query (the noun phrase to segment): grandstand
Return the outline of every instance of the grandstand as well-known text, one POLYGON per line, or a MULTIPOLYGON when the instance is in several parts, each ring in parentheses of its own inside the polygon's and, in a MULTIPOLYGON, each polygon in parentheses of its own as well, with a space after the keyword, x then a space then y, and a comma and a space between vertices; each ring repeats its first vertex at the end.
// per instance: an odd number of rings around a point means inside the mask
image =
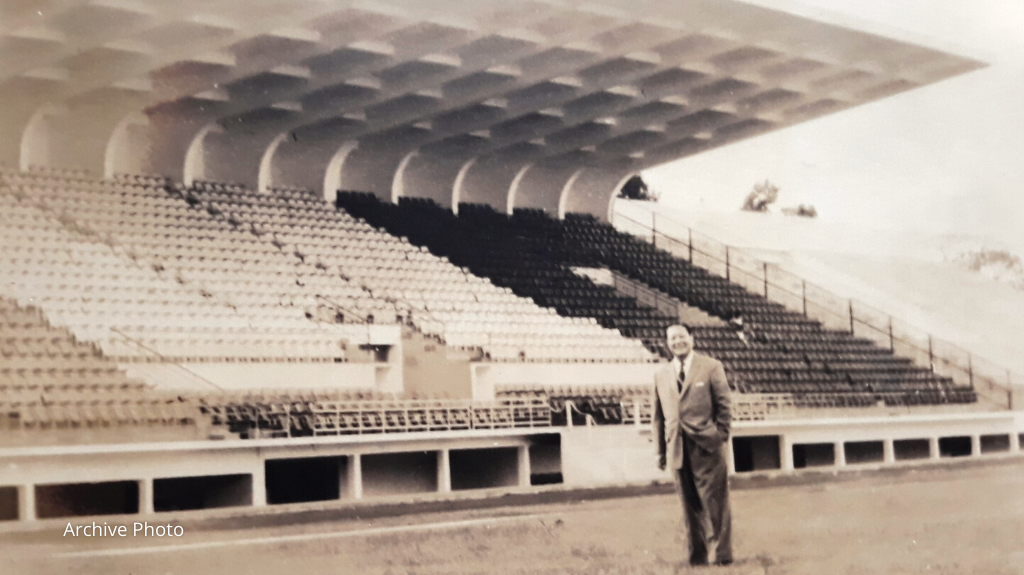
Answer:
POLYGON ((68 1, 69 14, 105 24, 66 44, 68 15, 30 26, 30 15, 13 10, 11 29, 35 67, 0 69, 9 111, 0 121, 0 160, 19 167, 0 170, 0 416, 0 520, 8 525, 73 516, 156 513, 364 498, 452 497, 453 492, 615 484, 666 479, 650 463, 651 377, 666 355, 664 329, 680 321, 692 325, 699 349, 723 361, 734 390, 737 425, 729 459, 734 473, 867 463, 881 465, 1019 450, 1021 425, 1008 390, 942 371, 942 355, 921 356, 884 342, 847 328, 770 298, 767 290, 732 276, 727 248, 724 275, 693 251, 622 231, 607 223, 620 182, 642 169, 976 69, 981 63, 938 51, 726 0, 681 5, 653 1, 642 18, 610 3, 479 3, 454 20, 435 6, 304 3, 276 10, 260 5, 239 25, 238 5, 215 2, 209 13, 163 14, 161 7, 68 1))

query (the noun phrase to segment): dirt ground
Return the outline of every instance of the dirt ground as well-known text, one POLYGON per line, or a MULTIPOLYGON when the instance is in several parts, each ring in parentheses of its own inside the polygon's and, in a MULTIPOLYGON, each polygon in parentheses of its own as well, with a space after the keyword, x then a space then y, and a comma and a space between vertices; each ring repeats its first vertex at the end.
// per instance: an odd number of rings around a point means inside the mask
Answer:
POLYGON ((685 565, 679 502, 674 494, 498 509, 423 514, 367 520, 349 520, 277 527, 205 530, 191 527, 179 538, 132 537, 76 538, 61 536, 58 529, 27 535, 0 535, 0 573, 13 575, 50 573, 216 575, 345 574, 371 575, 568 574, 607 575, 688 573, 729 574, 1024 574, 1024 461, 955 469, 923 469, 899 475, 809 485, 733 490, 735 566, 691 569, 685 565))

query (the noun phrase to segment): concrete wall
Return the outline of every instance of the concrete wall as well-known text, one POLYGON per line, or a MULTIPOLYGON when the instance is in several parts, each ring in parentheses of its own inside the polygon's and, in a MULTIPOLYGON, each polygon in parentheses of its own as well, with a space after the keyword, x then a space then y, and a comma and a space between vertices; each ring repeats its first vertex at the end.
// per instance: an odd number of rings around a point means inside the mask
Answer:
POLYGON ((535 385, 541 386, 570 384, 576 386, 641 385, 653 385, 654 375, 661 363, 564 363, 495 363, 472 364, 474 399, 482 400, 494 397, 494 388, 498 386, 535 385))
MULTIPOLYGON (((80 488, 69 485, 121 482, 109 506, 95 508, 101 513, 134 509, 125 498, 137 497, 138 514, 149 515, 161 509, 244 505, 258 507, 267 505, 266 462, 305 458, 337 458, 338 464, 315 467, 313 472, 326 474, 320 481, 338 481, 337 499, 426 497, 464 489, 529 489, 532 483, 548 483, 559 474, 566 487, 607 486, 670 480, 669 473, 657 470, 651 428, 645 425, 572 427, 282 439, 14 448, 0 450, 0 525, 15 525, 40 520, 35 513, 54 504, 52 499, 37 503, 40 485, 64 485, 65 494, 80 488), (197 505, 183 495, 185 484, 206 491, 197 505), (178 485, 176 506, 165 506, 167 485, 178 485), (9 508, 16 493, 18 522, 9 508)), ((848 467, 913 465, 956 457, 975 458, 1019 455, 1024 426, 1024 413, 1005 412, 941 415, 746 422, 737 423, 726 453, 731 471, 735 472, 741 444, 749 445, 752 472, 791 473, 797 466, 793 454, 805 467, 848 467)), ((63 502, 64 509, 74 508, 74 503, 63 502)), ((92 487, 92 492, 102 492, 103 487, 92 487)))

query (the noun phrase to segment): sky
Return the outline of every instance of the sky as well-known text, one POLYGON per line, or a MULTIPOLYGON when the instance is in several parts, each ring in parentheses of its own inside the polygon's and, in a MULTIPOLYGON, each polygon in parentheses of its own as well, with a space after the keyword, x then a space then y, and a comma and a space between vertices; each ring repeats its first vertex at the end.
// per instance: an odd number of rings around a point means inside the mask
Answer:
POLYGON ((908 230, 978 236, 990 241, 990 245, 1024 255, 1024 53, 1024 0, 745 0, 751 3, 943 50, 988 63, 985 68, 841 112, 647 170, 644 179, 662 195, 661 204, 672 208, 714 211, 736 211, 755 182, 769 179, 782 188, 777 206, 815 205, 820 221, 879 229, 908 230))

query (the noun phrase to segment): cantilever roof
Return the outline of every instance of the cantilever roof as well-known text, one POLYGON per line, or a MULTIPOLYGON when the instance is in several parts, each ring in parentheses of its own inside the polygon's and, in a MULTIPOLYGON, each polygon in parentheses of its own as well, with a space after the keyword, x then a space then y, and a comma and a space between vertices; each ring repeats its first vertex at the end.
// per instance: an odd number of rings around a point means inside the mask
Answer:
POLYGON ((597 181, 614 183, 629 173, 921 86, 981 67, 979 62, 935 50, 729 0, 602 0, 590 2, 551 0, 391 0, 375 3, 327 0, 45 0, 26 2, 0 3, 0 99, 6 112, 0 122, 0 161, 25 167, 36 164, 110 171, 154 171, 178 178, 229 179, 263 186, 308 185, 364 188, 384 196, 425 195, 448 205, 469 199, 507 207, 528 206, 563 211, 568 207, 601 213, 589 200, 597 181), (589 189, 577 197, 565 189, 589 189))

